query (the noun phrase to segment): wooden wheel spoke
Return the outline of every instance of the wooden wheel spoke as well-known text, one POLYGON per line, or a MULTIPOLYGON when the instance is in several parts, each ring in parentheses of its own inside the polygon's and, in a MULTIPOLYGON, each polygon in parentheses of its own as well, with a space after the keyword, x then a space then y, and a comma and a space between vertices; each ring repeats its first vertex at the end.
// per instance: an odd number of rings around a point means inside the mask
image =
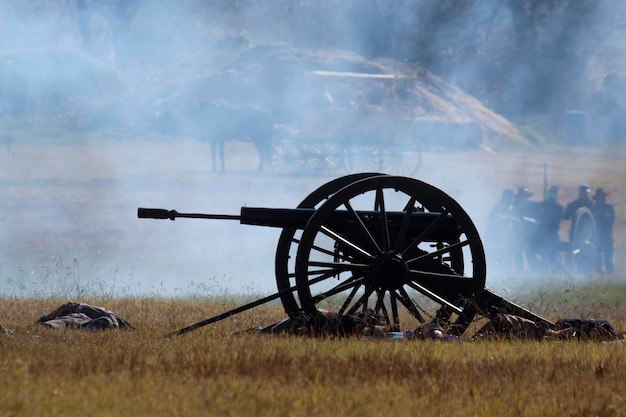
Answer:
POLYGON ((376 200, 375 205, 381 214, 381 229, 383 252, 388 252, 391 246, 390 242, 389 225, 387 216, 387 212, 385 206, 384 194, 381 188, 376 189, 376 200))
MULTIPOLYGON (((327 278, 335 276, 339 273, 352 270, 362 270, 370 268, 370 265, 348 263, 336 262, 322 262, 312 261, 307 265, 311 266, 322 267, 329 267, 330 269, 325 268, 323 269, 307 270, 307 276, 322 274, 327 278)), ((296 272, 290 272, 285 275, 290 279, 296 277, 296 272)))
POLYGON ((414 281, 411 281, 406 284, 408 285, 433 301, 441 305, 445 305, 449 307, 458 314, 462 313, 462 309, 425 287, 425 286, 421 285, 414 281))
POLYGON ((466 241, 457 242, 439 249, 432 252, 429 252, 415 258, 409 260, 406 262, 410 265, 413 263, 428 259, 432 259, 444 254, 451 252, 454 250, 459 249, 466 246, 470 244, 469 240, 464 240, 466 241))
POLYGON ((314 278, 308 280, 308 284, 310 285, 318 283, 327 279, 330 278, 334 277, 336 275, 335 271, 331 270, 327 270, 329 271, 311 271, 311 275, 312 275, 316 273, 322 274, 321 275, 314 278))
POLYGON ((425 271, 410 270, 410 281, 437 294, 447 294, 448 297, 453 297, 454 299, 470 297, 483 287, 481 286, 477 287, 477 282, 475 278, 458 275, 451 273, 441 273, 425 271))
POLYGON ((411 248, 417 246, 426 239, 445 218, 449 214, 449 210, 444 210, 414 239, 412 241, 408 246, 403 249, 403 255, 411 248))
POLYGON ((364 256, 369 259, 374 259, 374 256, 358 245, 337 233, 325 226, 321 226, 320 230, 327 236, 345 245, 344 252, 352 252, 356 255, 364 256))
POLYGON ((400 327, 400 322, 399 318, 397 302, 397 298, 395 293, 390 291, 390 303, 392 312, 393 322, 393 330, 398 331, 400 327))
POLYGON ((409 225, 413 214, 414 206, 417 198, 413 195, 405 207, 405 213, 399 233, 396 239, 396 242, 394 248, 395 251, 400 251, 403 242, 404 242, 409 225))
POLYGON ((351 260, 347 257, 343 256, 339 253, 336 251, 328 249, 322 247, 317 245, 313 245, 311 250, 314 250, 320 253, 331 256, 335 258, 341 259, 346 261, 350 261, 351 260))
POLYGON ((351 270, 363 270, 371 268, 371 266, 366 264, 361 264, 342 262, 333 262, 313 261, 309 261, 308 265, 318 267, 326 267, 333 268, 337 272, 343 272, 351 270))
POLYGON ((357 284, 352 290, 346 299, 341 307, 338 312, 338 314, 344 314, 345 311, 348 307, 354 298, 358 290, 361 286, 360 282, 358 286, 357 284))
POLYGON ((358 226, 359 224, 359 229, 364 237, 366 238, 369 243, 371 243, 378 253, 382 253, 382 252, 378 244, 372 236, 370 231, 364 223, 362 219, 356 212, 352 207, 348 200, 344 204, 344 205, 350 215, 355 221, 358 226))
POLYGON ((364 310, 367 309, 367 302, 369 298, 374 291, 374 287, 371 287, 367 288, 366 286, 366 290, 364 293, 354 305, 349 309, 347 314, 354 314, 362 305, 364 310))
POLYGON ((349 289, 355 286, 360 285, 363 278, 361 277, 357 277, 353 276, 345 281, 340 283, 331 289, 322 293, 318 294, 313 297, 313 302, 317 303, 324 299, 344 291, 349 289))
POLYGON ((377 295, 377 300, 375 308, 375 311, 378 315, 381 311, 383 315, 388 326, 391 322, 387 309, 384 302, 385 292, 387 291, 383 290, 378 290, 376 291, 377 295))
POLYGON ((381 310, 386 310, 384 303, 385 290, 376 290, 376 300, 375 311, 377 312, 381 310))
POLYGON ((404 288, 399 288, 398 293, 394 292, 394 298, 396 298, 416 319, 422 323, 426 322, 425 321, 418 308, 408 294, 404 288))
POLYGON ((415 269, 410 269, 409 273, 414 281, 422 281, 425 279, 430 280, 434 279, 445 280, 448 285, 456 285, 457 282, 461 280, 465 281, 469 281, 471 278, 459 275, 455 275, 451 270, 450 273, 434 272, 415 269))
POLYGON ((324 277, 321 279, 325 279, 336 276, 338 272, 334 269, 315 269, 313 270, 309 270, 307 273, 308 276, 317 276, 324 277))
POLYGON ((413 280, 419 282, 426 281, 439 280, 439 284, 453 287, 462 284, 463 282, 467 282, 471 280, 471 278, 455 274, 451 271, 448 273, 444 273, 420 270, 411 269, 409 272, 413 280))

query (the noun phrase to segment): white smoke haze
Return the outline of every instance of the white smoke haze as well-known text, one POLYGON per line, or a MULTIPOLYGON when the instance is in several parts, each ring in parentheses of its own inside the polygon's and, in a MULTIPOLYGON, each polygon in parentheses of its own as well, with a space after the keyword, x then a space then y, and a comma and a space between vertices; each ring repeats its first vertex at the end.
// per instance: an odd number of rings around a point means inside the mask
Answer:
MULTIPOLYGON (((206 140, 206 103, 219 100, 270 111, 276 124, 290 125, 314 114, 315 100, 351 101, 358 95, 353 91, 325 91, 309 77, 312 69, 372 73, 384 63, 414 65, 454 85, 481 100, 486 109, 509 119, 527 138, 527 144, 499 144, 497 133, 486 133, 480 147, 433 146, 422 148, 422 163, 414 176, 445 191, 460 203, 483 233, 488 214, 504 188, 530 187, 534 200, 542 200, 545 163, 549 185, 561 185, 560 204, 573 200, 579 184, 608 188, 619 216, 616 226, 623 227, 623 137, 619 137, 620 115, 609 115, 597 100, 609 98, 617 103, 617 113, 626 111, 624 21, 624 6, 618 2, 602 2, 470 1, 456 2, 402 1, 242 2, 185 0, 181 2, 59 0, 28 2, 0 1, 0 235, 0 294, 23 296, 36 294, 80 297, 84 292, 170 295, 275 292, 274 256, 280 229, 241 225, 236 221, 181 219, 174 221, 136 218, 137 207, 156 207, 188 212, 238 214, 241 206, 293 208, 314 189, 347 171, 301 176, 276 175, 267 169, 258 173, 259 154, 250 141, 226 142, 226 172, 212 172, 211 146, 206 140), (309 68, 305 62, 325 63, 322 57, 296 59, 286 54, 277 66, 271 48, 346 50, 339 55, 352 57, 336 68, 309 68), (559 151, 576 138, 582 153, 559 151), (576 128, 576 115, 582 115, 582 128, 576 128)), ((513 290, 541 282, 542 276, 510 276, 490 269, 486 285, 497 290, 513 290)), ((480 123, 467 107, 454 108, 457 121, 480 123)), ((440 108, 426 108, 425 101, 414 107, 420 115, 444 114, 440 108)), ((381 107, 389 98, 371 93, 368 99, 381 107)), ((618 238, 615 258, 624 253, 624 243, 618 238)), ((581 279, 565 274, 562 281, 581 279)))

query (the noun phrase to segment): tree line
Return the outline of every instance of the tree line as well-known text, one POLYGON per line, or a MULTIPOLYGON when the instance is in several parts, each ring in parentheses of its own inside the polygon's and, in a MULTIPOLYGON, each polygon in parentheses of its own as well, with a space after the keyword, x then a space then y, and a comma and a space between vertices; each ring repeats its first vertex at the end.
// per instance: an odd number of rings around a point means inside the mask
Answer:
POLYGON ((269 42, 285 42, 305 48, 334 48, 351 50, 370 58, 383 56, 414 63, 456 84, 511 120, 522 124, 541 115, 554 117, 569 108, 583 107, 593 92, 595 80, 584 79, 588 61, 599 53, 606 40, 624 28, 623 7, 619 2, 588 0, 350 0, 275 0, 270 2, 258 0, 182 0, 175 3, 143 0, 61 0, 50 2, 20 0, 1 7, 20 16, 46 16, 45 25, 74 24, 77 43, 85 53, 98 57, 107 54, 114 56, 115 64, 120 70, 150 59, 163 66, 157 58, 170 57, 168 65, 180 65, 203 56, 203 48, 222 48, 234 50, 269 42))

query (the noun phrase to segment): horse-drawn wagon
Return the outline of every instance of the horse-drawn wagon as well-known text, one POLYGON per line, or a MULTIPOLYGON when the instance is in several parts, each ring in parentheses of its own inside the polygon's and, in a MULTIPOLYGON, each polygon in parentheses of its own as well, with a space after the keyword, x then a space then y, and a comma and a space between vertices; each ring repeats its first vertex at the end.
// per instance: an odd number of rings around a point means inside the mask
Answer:
POLYGON ((302 110, 287 126, 278 126, 273 143, 272 166, 275 171, 281 173, 298 174, 303 172, 325 174, 340 172, 363 172, 378 171, 401 175, 412 176, 419 168, 421 157, 419 142, 413 132, 414 115, 411 109, 397 97, 396 86, 404 81, 405 75, 327 71, 310 71, 303 79, 307 93, 300 103, 302 110))

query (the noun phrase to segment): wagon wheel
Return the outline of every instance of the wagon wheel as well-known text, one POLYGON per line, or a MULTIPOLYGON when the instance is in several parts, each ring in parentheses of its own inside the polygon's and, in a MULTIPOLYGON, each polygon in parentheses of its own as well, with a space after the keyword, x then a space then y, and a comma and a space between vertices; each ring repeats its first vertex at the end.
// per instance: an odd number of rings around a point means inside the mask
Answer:
POLYGON ((337 144, 330 142, 319 142, 305 145, 303 153, 307 168, 313 173, 320 175, 330 174, 336 172, 341 164, 340 148, 337 144))
POLYGON ((597 246, 597 235, 596 222, 593 214, 589 208, 583 207, 577 210, 574 214, 572 223, 571 242, 570 240, 571 252, 571 263, 574 270, 581 272, 587 272, 593 270, 595 265, 597 246))
POLYGON ((420 323, 435 320, 457 334, 462 334, 474 316, 475 310, 469 301, 484 288, 486 271, 484 251, 479 235, 470 218, 456 201, 435 187, 411 178, 390 176, 375 176, 355 182, 336 192, 316 210, 304 230, 298 246, 295 270, 298 295, 304 312, 313 315, 318 314, 320 308, 331 308, 341 314, 354 314, 371 308, 385 319, 391 329, 400 330, 400 310, 404 309, 420 323), (331 220, 340 211, 347 212, 351 221, 338 225, 331 220), (416 215, 425 221, 417 227, 413 224, 416 215))
POLYGON ((275 173, 282 174, 291 174, 289 175, 299 174, 303 172, 305 168, 305 161, 303 158, 301 149, 293 139, 284 139, 272 142, 272 152, 271 161, 272 169, 275 173))
MULTIPOLYGON (((293 229, 283 229, 279 238, 275 258, 275 273, 279 292, 286 290, 296 285, 295 276, 295 259, 299 241, 303 230, 293 229)), ((344 176, 333 180, 319 187, 305 198, 296 208, 315 208, 339 190, 348 185, 365 178, 383 175, 378 173, 361 173, 344 176)), ((294 295, 294 292, 287 291, 281 294, 281 301, 287 315, 293 318, 297 316, 301 308, 294 295)))
POLYGON ((387 172, 381 170, 381 150, 377 147, 373 145, 356 145, 347 147, 344 152, 344 166, 347 172, 369 172, 378 171, 387 172))
POLYGON ((408 149, 404 149, 399 147, 393 147, 395 148, 385 149, 382 156, 382 164, 381 171, 395 175, 413 177, 420 167, 422 160, 422 155, 418 147, 412 147, 408 149))

